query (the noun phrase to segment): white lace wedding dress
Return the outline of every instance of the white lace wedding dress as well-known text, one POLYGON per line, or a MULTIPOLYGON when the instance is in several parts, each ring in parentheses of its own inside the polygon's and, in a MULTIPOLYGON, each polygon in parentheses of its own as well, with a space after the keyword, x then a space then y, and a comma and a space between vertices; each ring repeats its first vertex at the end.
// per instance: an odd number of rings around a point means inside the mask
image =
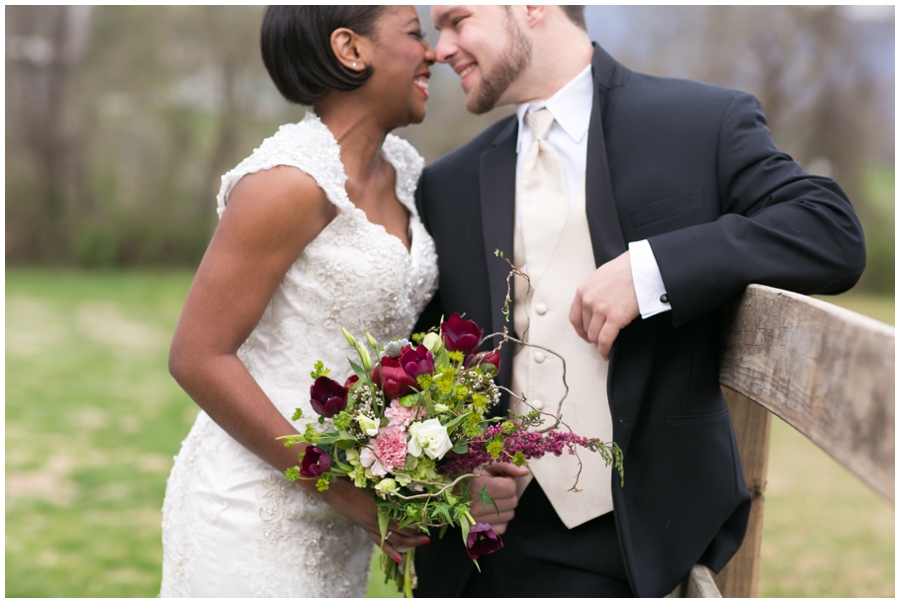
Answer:
MULTIPOLYGON (((341 382, 351 374, 346 358, 352 353, 341 333, 341 326, 361 337, 367 329, 381 342, 408 336, 418 316, 438 286, 435 245, 419 220, 412 196, 424 162, 410 144, 389 134, 382 148, 397 173, 396 196, 410 212, 411 251, 380 225, 373 224, 346 196, 339 145, 326 127, 311 110, 300 123, 284 126, 223 178, 218 200, 220 217, 232 187, 245 175, 280 165, 295 166, 313 177, 340 213, 306 248, 286 274, 254 331, 237 353, 239 357, 279 411, 289 418, 299 406, 307 417, 317 417, 309 404, 310 372, 318 359, 333 371, 330 376, 341 382)), ((236 442, 202 411, 182 445, 169 479, 163 508, 163 570, 160 596, 204 596, 359 597, 365 593, 373 544, 362 529, 310 495, 236 442)))

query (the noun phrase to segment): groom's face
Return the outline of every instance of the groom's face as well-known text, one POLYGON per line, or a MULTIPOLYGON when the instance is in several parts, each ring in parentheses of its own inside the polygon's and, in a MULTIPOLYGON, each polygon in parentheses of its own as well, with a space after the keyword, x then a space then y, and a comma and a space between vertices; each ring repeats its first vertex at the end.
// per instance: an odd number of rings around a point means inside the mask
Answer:
POLYGON ((466 109, 477 114, 484 113, 499 105, 516 102, 514 87, 517 80, 530 64, 531 54, 531 43, 517 23, 511 7, 499 6, 434 6, 431 13, 436 29, 441 33, 435 50, 438 61, 449 64, 460 77, 465 96, 466 109))

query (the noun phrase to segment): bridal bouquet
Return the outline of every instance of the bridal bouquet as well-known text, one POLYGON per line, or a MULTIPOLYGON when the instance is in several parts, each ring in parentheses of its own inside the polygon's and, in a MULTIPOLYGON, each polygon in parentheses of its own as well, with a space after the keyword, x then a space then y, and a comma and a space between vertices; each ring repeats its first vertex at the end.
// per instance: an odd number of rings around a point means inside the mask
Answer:
MULTIPOLYGON (((454 314, 437 329, 413 336, 414 344, 402 339, 381 345, 367 332, 360 342, 344 328, 344 336, 358 355, 359 363, 348 359, 354 374, 343 385, 327 377, 329 370, 319 361, 312 372, 311 405, 320 418, 306 425, 304 433, 282 437, 286 445, 309 444, 299 456, 299 465, 285 471, 289 480, 313 479, 321 491, 339 477, 347 477, 359 488, 373 490, 378 509, 382 540, 392 519, 402 528, 411 525, 426 533, 435 528, 441 537, 449 526, 460 526, 466 550, 477 566, 478 557, 502 548, 502 541, 487 524, 475 522, 470 510, 476 501, 483 509, 495 504, 485 488, 472 492, 469 478, 479 475, 484 466, 502 459, 522 467, 526 460, 549 454, 577 454, 576 446, 598 453, 622 472, 622 453, 616 445, 554 429, 539 431, 542 412, 489 419, 491 409, 499 403, 501 389, 493 380, 500 366, 499 346, 488 352, 478 352, 484 332, 473 322, 454 314)), ((413 567, 414 550, 404 553, 400 564, 384 554, 384 567, 387 578, 395 580, 400 591, 411 597, 416 578, 413 567)), ((302 417, 302 410, 296 410, 294 421, 302 417)))

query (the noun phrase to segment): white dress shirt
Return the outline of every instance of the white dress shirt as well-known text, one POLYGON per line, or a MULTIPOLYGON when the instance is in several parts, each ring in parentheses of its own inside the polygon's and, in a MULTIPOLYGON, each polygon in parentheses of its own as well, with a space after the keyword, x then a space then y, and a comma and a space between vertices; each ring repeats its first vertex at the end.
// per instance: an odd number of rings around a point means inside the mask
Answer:
MULTIPOLYGON (((556 150, 562 162, 570 204, 585 178, 588 134, 593 98, 593 81, 591 67, 589 63, 580 73, 547 100, 517 105, 518 130, 516 174, 516 203, 518 204, 521 175, 525 155, 533 140, 532 134, 524 119, 528 111, 546 107, 555 118, 546 139, 556 150)), ((666 292, 657 262, 648 241, 642 240, 629 243, 632 274, 641 316, 646 318, 671 309, 670 304, 661 302, 660 297, 666 292)), ((517 228, 521 234, 521 220, 517 218, 517 228)), ((516 216, 522 215, 517 206, 516 216)))

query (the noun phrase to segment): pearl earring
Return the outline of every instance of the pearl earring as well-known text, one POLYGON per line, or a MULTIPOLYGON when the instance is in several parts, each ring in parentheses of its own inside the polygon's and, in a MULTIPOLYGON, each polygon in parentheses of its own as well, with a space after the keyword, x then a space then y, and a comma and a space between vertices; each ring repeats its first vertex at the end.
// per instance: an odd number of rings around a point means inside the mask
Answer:
POLYGON ((352 65, 352 67, 356 67, 357 66, 357 62, 353 62, 352 65))

